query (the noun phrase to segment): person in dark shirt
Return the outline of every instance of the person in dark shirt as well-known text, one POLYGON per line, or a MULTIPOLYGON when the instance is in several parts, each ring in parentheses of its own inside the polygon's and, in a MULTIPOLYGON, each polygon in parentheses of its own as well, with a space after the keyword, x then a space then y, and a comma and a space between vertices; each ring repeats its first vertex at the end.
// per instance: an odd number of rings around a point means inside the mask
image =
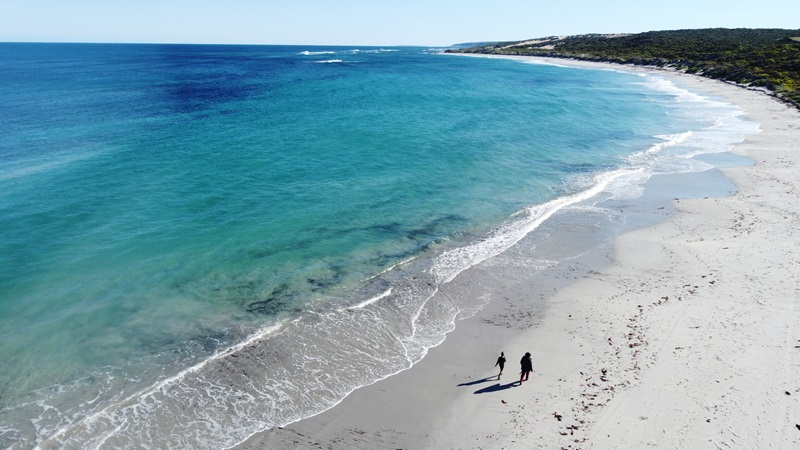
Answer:
POLYGON ((520 362, 521 366, 520 379, 520 386, 523 381, 528 381, 529 375, 532 370, 532 361, 530 352, 526 352, 522 358, 520 362))
POLYGON ((498 358, 496 362, 495 367, 499 367, 500 371, 497 377, 498 381, 503 373, 503 371, 506 360, 502 351, 501 354, 498 358))

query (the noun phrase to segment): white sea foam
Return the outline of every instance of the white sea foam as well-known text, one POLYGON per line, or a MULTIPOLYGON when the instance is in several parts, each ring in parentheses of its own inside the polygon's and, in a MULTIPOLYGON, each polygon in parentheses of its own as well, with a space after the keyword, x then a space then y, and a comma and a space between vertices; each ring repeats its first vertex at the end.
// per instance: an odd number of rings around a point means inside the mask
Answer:
POLYGON ((746 134, 759 132, 758 124, 742 119, 743 112, 736 106, 689 91, 676 85, 672 80, 659 75, 642 74, 643 84, 654 91, 668 96, 672 103, 665 104, 670 110, 670 115, 686 120, 693 126, 705 122, 707 126, 669 135, 662 135, 653 137, 660 140, 645 151, 633 154, 628 157, 628 162, 633 166, 645 168, 650 174, 697 172, 708 170, 714 166, 692 158, 703 154, 727 152, 736 144, 741 142, 746 134))
POLYGON ((287 322, 283 321, 263 329, 241 342, 227 348, 219 350, 215 354, 195 365, 185 369, 177 374, 160 381, 143 391, 108 405, 103 409, 52 433, 47 433, 45 439, 40 438, 36 448, 40 449, 47 448, 54 443, 68 446, 75 434, 82 436, 78 441, 81 447, 85 445, 84 440, 94 443, 89 448, 100 448, 120 427, 116 426, 96 434, 98 422, 103 421, 114 422, 120 415, 120 411, 128 410, 133 412, 140 407, 152 401, 155 394, 164 394, 167 389, 175 387, 188 376, 199 372, 211 364, 277 332, 287 322))
POLYGON ((643 169, 620 169, 595 176, 595 184, 587 190, 555 199, 543 204, 531 206, 525 209, 520 219, 495 230, 481 242, 470 246, 449 250, 436 259, 435 265, 432 270, 438 283, 445 283, 450 281, 466 269, 505 251, 534 230, 561 209, 596 196, 615 180, 641 173, 643 169))
POLYGON ((336 52, 330 51, 314 51, 316 52, 308 51, 304 51, 299 53, 300 55, 309 56, 325 55, 336 54, 336 52))
POLYGON ((685 141, 694 134, 691 130, 686 132, 670 135, 657 135, 655 137, 664 141, 655 144, 645 151, 645 154, 649 156, 655 156, 665 148, 675 146, 685 141))
POLYGON ((315 63, 320 64, 343 63, 343 60, 337 59, 332 59, 334 60, 329 60, 315 61, 315 63))
POLYGON ((388 297, 392 294, 393 290, 389 288, 388 290, 374 297, 368 299, 351 307, 345 308, 350 310, 361 309, 376 302, 388 297))
POLYGON ((383 48, 379 49, 361 50, 362 53, 387 53, 396 52, 399 50, 395 49, 384 49, 383 48))
POLYGON ((395 286, 350 308, 308 312, 250 337, 246 341, 216 353, 210 358, 135 395, 126 397, 75 423, 56 430, 41 430, 38 448, 113 448, 142 446, 141 436, 146 435, 161 448, 226 448, 244 440, 254 433, 271 427, 282 426, 333 407, 356 388, 378 381, 410 367, 424 355, 430 347, 438 345, 454 327, 458 309, 446 299, 431 299, 436 290, 423 283, 401 276, 395 286), (179 437, 172 434, 172 429, 182 429, 179 437))
POLYGON ((417 258, 415 255, 404 260, 390 266, 374 276, 369 278, 371 279, 375 278, 388 272, 398 267, 409 263, 413 261, 417 258))
POLYGON ((662 76, 649 74, 642 74, 646 84, 651 89, 672 95, 677 102, 705 103, 708 105, 718 107, 727 104, 722 102, 717 102, 697 93, 676 86, 673 81, 662 76))

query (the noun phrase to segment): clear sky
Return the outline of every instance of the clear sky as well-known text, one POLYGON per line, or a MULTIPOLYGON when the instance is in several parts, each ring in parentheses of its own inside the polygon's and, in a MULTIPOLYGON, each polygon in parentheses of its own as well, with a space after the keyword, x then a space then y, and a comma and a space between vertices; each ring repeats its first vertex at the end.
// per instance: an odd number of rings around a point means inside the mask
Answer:
POLYGON ((656 30, 720 27, 731 28, 800 28, 800 0, 498 0, 279 0, 0 0, 0 41, 71 42, 204 43, 359 45, 407 45, 442 46, 465 42, 516 40, 545 36, 596 33, 633 33, 656 30))

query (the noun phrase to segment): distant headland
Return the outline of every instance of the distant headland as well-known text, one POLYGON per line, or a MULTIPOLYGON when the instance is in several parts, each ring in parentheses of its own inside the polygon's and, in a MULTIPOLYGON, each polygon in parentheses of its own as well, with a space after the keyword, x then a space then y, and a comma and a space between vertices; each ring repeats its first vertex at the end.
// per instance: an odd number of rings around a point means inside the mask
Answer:
POLYGON ((452 53, 462 53, 552 57, 611 63, 653 66, 673 69, 756 88, 763 88, 776 97, 800 109, 800 30, 774 29, 735 29, 714 28, 686 30, 656 31, 634 34, 591 34, 571 36, 552 36, 520 41, 484 43, 473 45, 458 44, 446 52, 452 53))

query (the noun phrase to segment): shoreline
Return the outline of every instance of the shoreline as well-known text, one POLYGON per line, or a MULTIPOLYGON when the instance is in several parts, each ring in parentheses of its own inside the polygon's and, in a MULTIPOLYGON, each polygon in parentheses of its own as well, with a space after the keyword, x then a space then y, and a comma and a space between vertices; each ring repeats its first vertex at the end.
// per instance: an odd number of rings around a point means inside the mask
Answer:
MULTIPOLYGON (((627 232, 596 253, 529 278, 514 262, 524 256, 524 243, 496 258, 494 273, 483 267, 471 267, 443 296, 483 289, 494 301, 471 318, 460 320, 446 340, 410 369, 357 390, 328 411, 281 428, 258 433, 235 448, 485 448, 678 448, 726 446, 737 448, 786 448, 800 444, 800 387, 791 375, 800 372, 800 307, 797 287, 800 210, 794 174, 800 147, 800 113, 769 96, 718 81, 667 71, 657 71, 695 92, 721 97, 740 106, 751 120, 760 124, 763 132, 748 137, 731 152, 756 160, 755 166, 719 169, 738 187, 737 195, 674 201, 675 213, 655 225, 627 232), (529 382, 516 387, 517 360, 526 351, 533 353, 534 369, 529 382), (501 350, 508 360, 504 376, 498 383, 492 364, 501 350), (546 304, 545 310, 531 310, 531 304, 546 304)), ((614 70, 653 70, 608 64, 614 70)))

